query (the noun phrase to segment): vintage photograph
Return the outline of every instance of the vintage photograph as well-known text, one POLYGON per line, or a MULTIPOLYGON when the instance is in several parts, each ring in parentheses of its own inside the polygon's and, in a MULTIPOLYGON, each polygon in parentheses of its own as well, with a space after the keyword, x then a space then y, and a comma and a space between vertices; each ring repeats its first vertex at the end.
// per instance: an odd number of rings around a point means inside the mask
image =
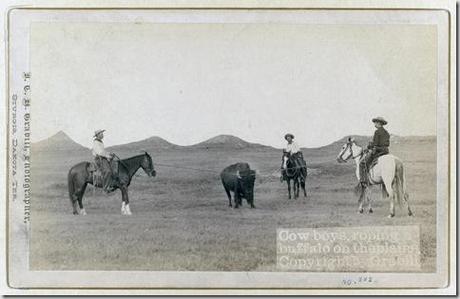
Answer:
POLYGON ((432 27, 400 26, 315 26, 250 24, 185 24, 46 24, 31 24, 31 68, 34 103, 31 107, 32 151, 31 179, 35 186, 31 215, 31 268, 39 270, 161 270, 276 271, 276 228, 301 228, 394 225, 419 225, 421 238, 420 271, 435 271, 436 243, 436 34, 432 27), (395 201, 403 204, 396 210, 395 201))
MULTIPOLYGON (((11 28, 28 28, 24 40, 25 68, 11 71, 22 91, 10 99, 10 117, 17 121, 17 131, 10 130, 10 151, 19 151, 9 164, 18 168, 18 174, 10 173, 10 194, 20 198, 9 206, 25 225, 27 259, 20 261, 30 273, 130 273, 172 273, 215 276, 207 284, 196 277, 188 287, 301 287, 330 286, 335 288, 418 287, 416 275, 426 275, 426 287, 443 287, 446 283, 449 209, 448 166, 450 116, 448 90, 448 15, 442 12, 353 10, 349 11, 203 10, 111 10, 45 10, 39 12, 18 10, 11 13, 11 28), (334 275, 329 283, 318 275, 334 275), (315 277, 310 282, 299 277, 315 277)), ((54 280, 25 278, 33 286, 52 287, 54 280)), ((149 287, 132 278, 125 286, 149 287)), ((108 277, 92 287, 111 285, 108 277)), ((19 224, 9 226, 13 231, 22 229, 19 224)), ((79 285, 79 280, 68 283, 71 288, 79 285)), ((173 285, 163 282, 155 287, 173 285)))

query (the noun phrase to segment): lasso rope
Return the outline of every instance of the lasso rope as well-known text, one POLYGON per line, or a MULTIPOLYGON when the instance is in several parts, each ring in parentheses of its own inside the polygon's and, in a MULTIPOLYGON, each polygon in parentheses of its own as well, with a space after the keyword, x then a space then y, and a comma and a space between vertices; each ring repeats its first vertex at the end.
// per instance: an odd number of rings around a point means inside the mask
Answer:
MULTIPOLYGON (((208 169, 180 166, 167 164, 159 163, 154 163, 155 166, 159 166, 177 169, 193 170, 194 171, 200 172, 204 172, 220 174, 222 172, 220 171, 208 169)), ((274 176, 275 173, 280 171, 279 167, 273 170, 272 171, 273 167, 269 169, 266 170, 268 171, 272 170, 269 174, 265 175, 261 174, 255 174, 262 177, 270 177, 274 176)), ((295 169, 304 168, 304 166, 295 166, 297 167, 292 167, 286 169, 295 169)))

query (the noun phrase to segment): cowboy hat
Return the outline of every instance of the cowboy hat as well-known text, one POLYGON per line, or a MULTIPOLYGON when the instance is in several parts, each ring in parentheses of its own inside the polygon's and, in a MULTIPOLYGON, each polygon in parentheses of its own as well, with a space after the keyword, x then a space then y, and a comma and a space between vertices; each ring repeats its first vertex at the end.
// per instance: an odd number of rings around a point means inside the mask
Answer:
POLYGON ((286 140, 289 135, 292 139, 294 139, 294 135, 290 133, 286 134, 284 137, 286 140))
POLYGON ((372 122, 376 123, 374 122, 379 122, 383 125, 386 125, 387 123, 387 121, 382 117, 375 117, 377 118, 373 118, 372 121, 372 122))
POLYGON ((104 129, 98 129, 100 130, 96 130, 94 134, 94 138, 95 137, 101 133, 102 133, 106 130, 104 129))

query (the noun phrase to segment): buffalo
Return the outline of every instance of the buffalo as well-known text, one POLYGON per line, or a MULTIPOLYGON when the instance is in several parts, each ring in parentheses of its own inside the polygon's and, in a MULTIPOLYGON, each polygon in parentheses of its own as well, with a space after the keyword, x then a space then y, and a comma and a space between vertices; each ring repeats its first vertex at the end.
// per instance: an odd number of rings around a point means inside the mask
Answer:
POLYGON ((229 206, 232 207, 231 195, 230 191, 233 191, 234 195, 234 208, 238 208, 242 203, 242 198, 245 198, 252 208, 255 208, 254 201, 254 188, 255 176, 256 172, 250 169, 249 163, 236 163, 225 168, 220 174, 223 185, 228 197, 229 201, 229 206))

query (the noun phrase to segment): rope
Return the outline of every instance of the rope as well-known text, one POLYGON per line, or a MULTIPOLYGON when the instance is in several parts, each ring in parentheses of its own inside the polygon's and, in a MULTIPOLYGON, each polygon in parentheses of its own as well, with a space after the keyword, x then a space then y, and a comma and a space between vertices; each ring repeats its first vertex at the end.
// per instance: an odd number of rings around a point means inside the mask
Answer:
POLYGON ((221 173, 218 171, 206 169, 202 169, 198 168, 187 167, 172 165, 158 163, 154 163, 155 166, 160 166, 172 168, 181 169, 192 170, 200 172, 206 172, 217 173, 221 173))
MULTIPOLYGON (((199 172, 208 172, 213 173, 220 174, 221 171, 212 170, 208 169, 197 168, 180 166, 167 164, 158 163, 154 163, 155 166, 159 166, 171 168, 180 169, 191 170, 199 172)), ((259 174, 259 176, 264 177, 270 177, 280 170, 279 168, 276 168, 268 174, 267 175, 259 174)), ((297 167, 292 167, 286 169, 293 169, 304 168, 304 166, 295 166, 297 167)))
MULTIPOLYGON (((129 169, 129 167, 124 163, 122 159, 120 159, 120 157, 114 153, 113 152, 113 156, 117 158, 119 163, 125 167, 127 169, 129 169)), ((119 174, 119 169, 117 171, 119 174)))

